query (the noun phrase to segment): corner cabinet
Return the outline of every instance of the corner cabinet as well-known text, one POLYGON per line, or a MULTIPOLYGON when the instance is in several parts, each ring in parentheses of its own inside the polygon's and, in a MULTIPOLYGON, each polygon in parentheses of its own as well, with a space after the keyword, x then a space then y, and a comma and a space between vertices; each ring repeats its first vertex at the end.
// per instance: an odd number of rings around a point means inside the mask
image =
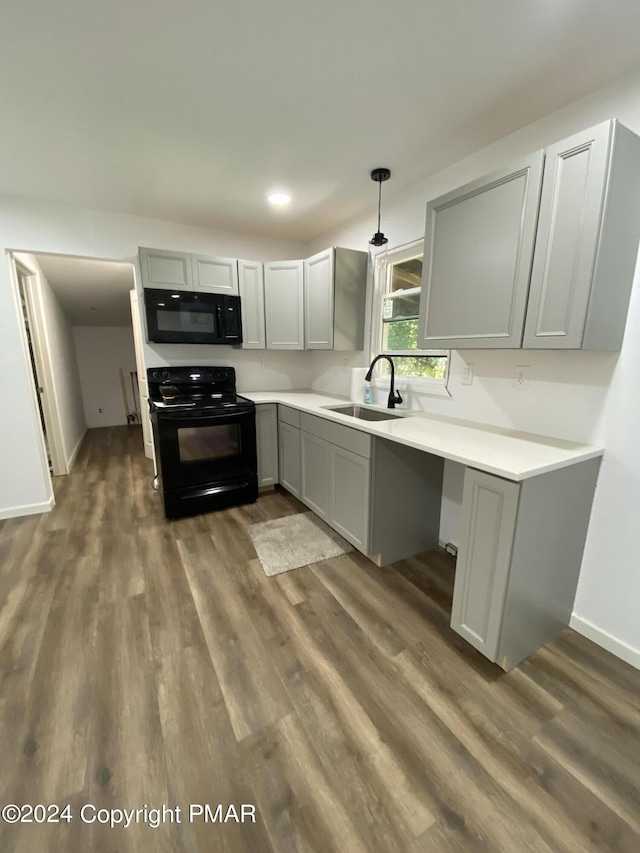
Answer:
POLYGON ((422 348, 519 348, 620 349, 623 336, 640 237, 640 138, 612 119, 534 154, 529 160, 468 185, 428 203, 418 345, 422 348))
POLYGON ((470 468, 465 471, 461 524, 462 534, 456 568, 451 627, 490 660, 509 670, 559 634, 568 623, 572 611, 600 462, 600 458, 591 460, 516 482, 470 468))
POLYGON ((303 260, 285 261, 264 263, 264 289, 266 332, 266 345, 267 349, 304 350, 304 295, 303 260))
POLYGON ((305 349, 346 350, 362 350, 364 345, 364 325, 368 256, 366 252, 340 248, 330 248, 305 260, 304 264, 305 324, 305 349))

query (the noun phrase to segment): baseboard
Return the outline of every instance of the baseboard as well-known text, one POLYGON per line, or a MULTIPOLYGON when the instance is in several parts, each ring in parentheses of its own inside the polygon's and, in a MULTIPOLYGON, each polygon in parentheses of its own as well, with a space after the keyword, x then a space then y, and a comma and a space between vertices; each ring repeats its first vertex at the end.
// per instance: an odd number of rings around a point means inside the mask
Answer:
POLYGON ((87 431, 87 427, 86 426, 78 441, 67 462, 67 467, 69 472, 71 472, 74 463, 79 451, 81 445, 83 440, 86 435, 87 431))
POLYGON ((0 509, 0 520, 48 512, 52 510, 55 504, 55 500, 53 494, 48 501, 40 503, 0 509))
POLYGON ((630 646, 594 625, 590 622, 582 617, 574 613, 571 617, 569 624, 571 628, 611 653, 638 669, 640 669, 640 651, 630 646))

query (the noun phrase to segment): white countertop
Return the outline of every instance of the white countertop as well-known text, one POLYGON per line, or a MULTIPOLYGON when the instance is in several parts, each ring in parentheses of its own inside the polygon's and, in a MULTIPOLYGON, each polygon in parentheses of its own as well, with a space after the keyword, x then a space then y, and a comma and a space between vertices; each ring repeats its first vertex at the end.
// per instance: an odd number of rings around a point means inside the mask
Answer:
MULTIPOLYGON (((396 413, 406 415, 401 418, 384 421, 364 421, 328 410, 325 406, 346 405, 352 402, 345 398, 319 394, 312 391, 274 391, 270 392, 238 392, 257 403, 280 403, 305 412, 328 419, 373 435, 413 447, 456 462, 512 480, 517 481, 603 455, 604 448, 461 420, 396 409, 396 413)), ((371 405, 371 409, 382 409, 371 405)))

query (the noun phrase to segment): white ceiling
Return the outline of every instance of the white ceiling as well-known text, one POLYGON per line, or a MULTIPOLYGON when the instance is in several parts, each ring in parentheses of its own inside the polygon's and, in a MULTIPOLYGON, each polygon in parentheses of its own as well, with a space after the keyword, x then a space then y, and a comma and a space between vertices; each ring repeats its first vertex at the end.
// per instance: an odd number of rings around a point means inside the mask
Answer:
POLYGON ((374 212, 378 194, 368 175, 374 166, 390 167, 393 177, 383 190, 386 198, 448 164, 587 93, 640 68, 640 2, 636 0, 336 0, 183 0, 171 3, 134 0, 44 2, 40 0, 3 0, 0 9, 0 104, 0 186, 6 193, 304 242, 355 216, 374 212), (265 202, 265 193, 276 187, 287 187, 295 197, 288 209, 273 211, 265 202))
POLYGON ((129 263, 102 261, 58 255, 36 254, 36 258, 42 271, 57 297, 66 316, 72 326, 132 326, 129 291, 134 287, 133 266, 129 263))

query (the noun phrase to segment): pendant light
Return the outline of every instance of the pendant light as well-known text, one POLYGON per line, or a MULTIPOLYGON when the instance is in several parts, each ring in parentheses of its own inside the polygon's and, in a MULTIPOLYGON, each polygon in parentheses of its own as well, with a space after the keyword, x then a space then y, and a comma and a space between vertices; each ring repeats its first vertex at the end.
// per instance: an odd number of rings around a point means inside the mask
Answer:
POLYGON ((377 168, 372 171, 370 176, 372 180, 379 183, 378 216, 378 229, 369 242, 372 245, 378 247, 382 246, 388 243, 388 240, 380 230, 381 187, 382 182, 389 179, 391 173, 389 169, 385 168, 377 168))

